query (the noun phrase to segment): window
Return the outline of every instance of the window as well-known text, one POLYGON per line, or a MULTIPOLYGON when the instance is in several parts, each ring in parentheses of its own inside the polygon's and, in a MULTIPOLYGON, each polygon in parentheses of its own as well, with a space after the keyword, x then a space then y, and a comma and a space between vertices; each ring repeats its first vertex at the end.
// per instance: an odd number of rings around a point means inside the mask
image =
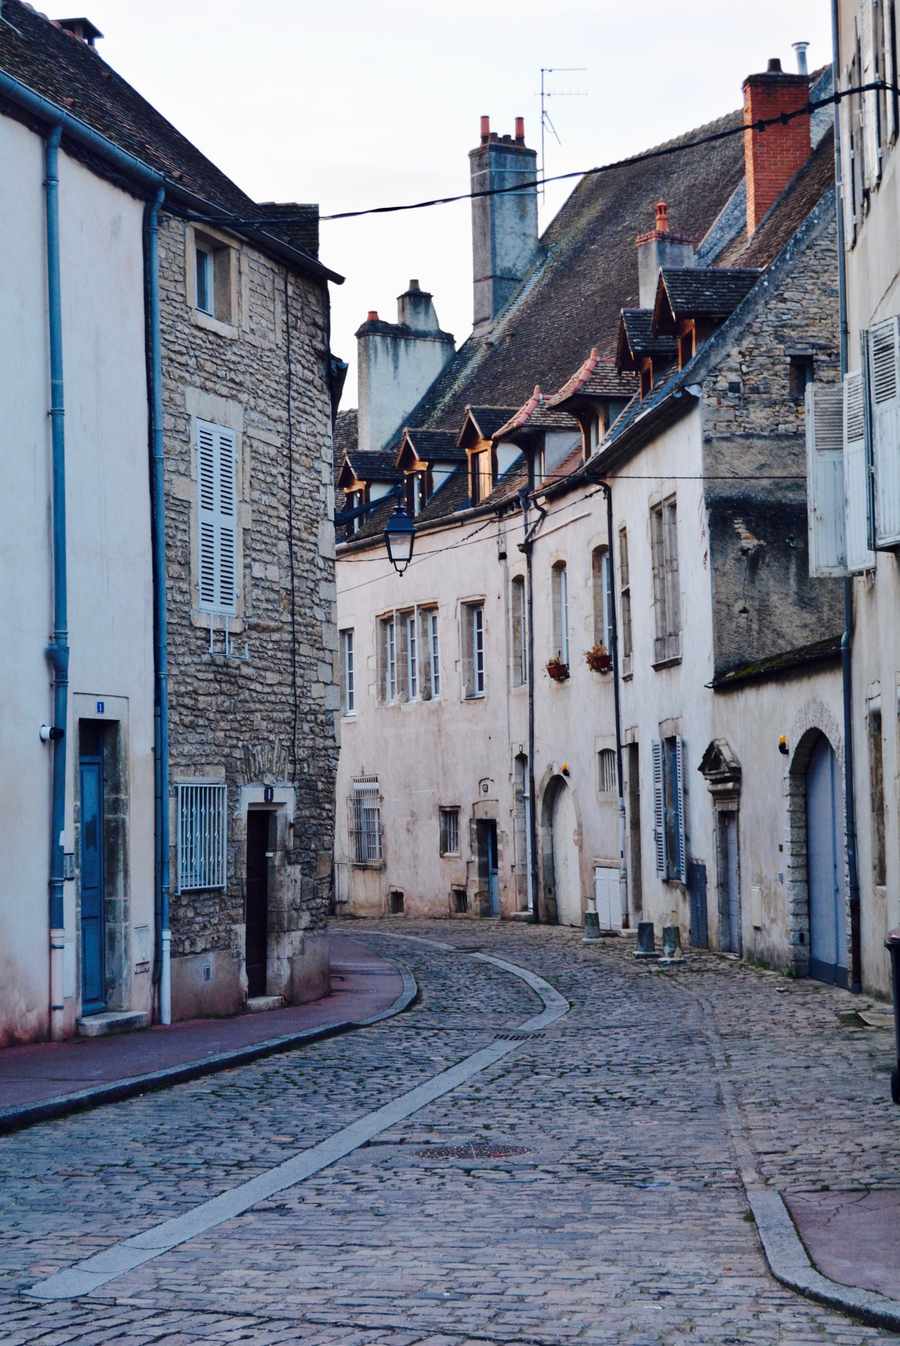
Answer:
POLYGON ((794 402, 801 402, 805 400, 806 386, 814 380, 814 357, 810 354, 796 354, 789 357, 789 395, 794 402))
POLYGON ((233 305, 233 263, 236 255, 235 250, 223 242, 195 231, 194 236, 194 292, 192 298, 193 306, 206 316, 228 324, 234 322, 233 305))
POLYGON ((382 848, 381 801, 377 777, 360 777, 353 780, 350 801, 350 832, 355 864, 380 863, 383 857, 382 848))
POLYGON ((440 856, 454 856, 460 854, 459 837, 459 808, 441 808, 439 812, 440 834, 440 856))
POLYGON ((496 452, 491 446, 469 454, 470 490, 471 501, 473 505, 485 500, 491 493, 496 475, 496 452))
POLYGON ((868 714, 870 786, 872 830, 872 868, 874 884, 883 886, 886 882, 885 805, 882 731, 882 715, 880 709, 870 709, 868 714))
POLYGON ((654 837, 657 873, 665 880, 676 880, 686 883, 687 856, 685 810, 684 757, 683 740, 679 737, 668 737, 660 741, 652 741, 653 785, 654 797, 654 837))
POLYGON ((419 696, 419 673, 417 627, 417 619, 415 611, 402 614, 403 650, 404 659, 403 680, 403 689, 407 700, 416 701, 419 696))
POLYGON ((623 527, 619 532, 619 575, 620 597, 620 621, 619 644, 621 651, 623 676, 630 675, 632 659, 632 619, 627 529, 623 527))
POLYGON ((342 710, 345 715, 355 714, 354 640, 354 632, 351 628, 340 632, 342 710))
POLYGON ((604 645, 608 651, 610 647, 611 615, 611 596, 609 582, 609 555, 606 547, 596 547, 592 553, 593 634, 594 643, 604 645))
POLYGON ((236 612, 237 586, 237 506, 236 436, 232 430, 199 420, 196 424, 197 473, 198 483, 199 604, 203 611, 228 614, 236 612))
POLYGON ((512 681, 514 686, 522 686, 527 684, 528 678, 527 610, 524 577, 519 576, 512 578, 511 585, 512 664, 512 681))
POLYGON ((517 754, 514 763, 514 819, 515 883, 518 911, 529 910, 529 862, 528 819, 529 785, 527 754, 517 754))
POLYGON ((388 704, 396 702, 398 689, 397 675, 396 626, 394 615, 379 619, 379 640, 380 684, 381 701, 388 704))
POLYGON ((224 782, 194 781, 177 785, 177 893, 195 890, 222 889, 226 888, 227 804, 226 786, 224 782))
POLYGON ((569 661, 567 570, 565 562, 560 561, 553 565, 551 574, 552 626, 553 652, 562 663, 568 665, 569 661))
POLYGON ((677 499, 673 496, 651 509, 651 546, 655 621, 654 664, 681 657, 680 630, 680 593, 677 536, 677 499))
POLYGON ((441 684, 441 675, 438 622, 438 609, 426 609, 424 613, 424 623, 426 646, 429 657, 428 679, 430 683, 430 690, 432 699, 436 699, 440 696, 441 684))
POLYGON ((214 300, 214 285, 213 254, 206 248, 198 245, 196 249, 196 307, 211 316, 215 315, 214 300))
POLYGON ((609 795, 617 794, 617 768, 615 751, 611 749, 602 749, 598 754, 598 789, 600 794, 609 795))
POLYGON ((417 517, 427 500, 427 488, 426 476, 423 470, 407 473, 405 484, 405 497, 407 511, 412 518, 417 517))
POLYGON ((485 651, 484 606, 481 602, 464 604, 462 609, 463 627, 463 670, 464 694, 467 699, 482 697, 485 693, 486 684, 485 667, 485 651))

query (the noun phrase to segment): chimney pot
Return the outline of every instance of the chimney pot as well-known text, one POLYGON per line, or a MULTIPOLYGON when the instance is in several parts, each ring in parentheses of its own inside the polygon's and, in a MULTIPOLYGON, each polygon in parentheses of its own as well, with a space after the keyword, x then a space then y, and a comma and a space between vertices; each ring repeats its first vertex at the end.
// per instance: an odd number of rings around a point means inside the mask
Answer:
POLYGON ((669 231, 668 206, 667 202, 663 201, 659 201, 656 205, 656 223, 655 227, 658 232, 664 233, 669 231))
POLYGON ((409 286, 408 287, 409 291, 419 291, 420 287, 419 279, 412 278, 409 282, 409 286))
POLYGON ((525 138, 524 117, 518 115, 515 119, 515 138, 517 143, 524 143, 525 138))
POLYGON ((480 137, 482 145, 490 139, 490 119, 489 115, 482 115, 480 119, 480 137))
POLYGON ((808 41, 797 41, 792 44, 792 48, 796 54, 797 68, 797 73, 804 75, 808 75, 807 52, 809 45, 808 41))
POLYGON ((767 67, 767 73, 782 73, 782 68, 780 58, 777 57, 769 59, 767 67))
POLYGON ((379 320, 378 316, 378 312, 375 310, 368 310, 366 322, 375 322, 379 320))

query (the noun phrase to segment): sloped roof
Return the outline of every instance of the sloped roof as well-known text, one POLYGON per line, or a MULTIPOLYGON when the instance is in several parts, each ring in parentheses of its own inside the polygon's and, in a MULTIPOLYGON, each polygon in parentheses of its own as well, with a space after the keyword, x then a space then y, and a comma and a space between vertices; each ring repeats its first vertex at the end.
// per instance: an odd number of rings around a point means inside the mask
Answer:
POLYGON ((428 462, 465 462, 467 456, 458 446, 458 431, 451 429, 425 429, 417 427, 405 427, 404 435, 410 442, 421 460, 428 462))
MULTIPOLYGON (((4 22, 0 22, 0 69, 172 181, 176 186, 237 217, 255 220, 285 211, 299 211, 302 218, 282 226, 264 221, 259 227, 307 257, 315 273, 325 271, 317 261, 318 206, 283 206, 273 203, 258 204, 223 173, 104 60, 97 50, 20 0, 3 0, 4 22)), ((254 232, 262 249, 266 243, 254 232)), ((6 111, 13 106, 0 100, 6 111)))
POLYGON ((393 483, 400 480, 403 475, 397 469, 395 460, 396 456, 392 451, 362 451, 354 449, 344 457, 338 484, 346 489, 352 479, 368 483, 374 482, 393 483))
POLYGON ((578 370, 546 401, 549 407, 561 406, 570 399, 578 396, 617 399, 629 399, 638 391, 638 378, 632 373, 619 371, 613 361, 607 358, 601 358, 595 346, 578 370))
MULTIPOLYGON (((684 317, 726 317, 736 308, 757 281, 761 272, 757 269, 718 268, 662 268, 658 285, 664 290, 671 311, 676 319, 684 317)), ((657 306, 656 315, 658 320, 660 310, 657 306)))
POLYGON ((670 354, 674 356, 676 348, 674 336, 654 332, 653 311, 649 309, 623 308, 620 317, 618 348, 618 360, 622 365, 629 354, 635 357, 646 354, 670 354))
POLYGON ((494 433, 493 438, 497 440, 525 429, 541 429, 571 431, 577 431, 577 423, 569 415, 548 408, 539 385, 536 385, 530 397, 514 414, 511 418, 494 433))
POLYGON ((467 428, 470 422, 474 427, 482 439, 489 439, 493 437, 498 429, 514 414, 516 408, 511 406, 504 407, 491 405, 481 406, 466 405, 460 432, 456 443, 461 444, 467 428))

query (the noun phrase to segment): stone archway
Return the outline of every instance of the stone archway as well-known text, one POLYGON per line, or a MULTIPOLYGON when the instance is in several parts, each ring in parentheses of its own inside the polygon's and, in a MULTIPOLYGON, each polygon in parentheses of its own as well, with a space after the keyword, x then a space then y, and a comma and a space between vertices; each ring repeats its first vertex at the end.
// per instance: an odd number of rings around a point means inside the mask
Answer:
POLYGON ((583 919, 583 903, 581 877, 580 838, 581 829, 573 789, 563 775, 552 775, 542 794, 541 819, 542 884, 546 916, 558 924, 581 926, 583 919))
POLYGON ((851 949, 851 930, 849 906, 847 898, 846 849, 844 824, 843 751, 837 724, 827 706, 819 701, 804 708, 795 722, 793 741, 795 745, 785 782, 787 809, 787 827, 785 848, 785 884, 788 934, 791 946, 793 971, 799 976, 809 976, 811 971, 811 880, 809 847, 811 840, 816 847, 822 844, 810 832, 809 806, 810 772, 818 773, 824 765, 833 775, 833 823, 843 920, 844 949, 851 949), (828 755, 834 760, 828 765, 828 755))

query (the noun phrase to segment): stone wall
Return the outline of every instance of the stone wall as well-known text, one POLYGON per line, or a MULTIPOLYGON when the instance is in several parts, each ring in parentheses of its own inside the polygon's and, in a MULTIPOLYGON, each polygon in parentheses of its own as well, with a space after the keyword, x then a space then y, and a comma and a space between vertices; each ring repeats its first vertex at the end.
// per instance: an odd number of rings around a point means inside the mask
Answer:
POLYGON ((231 250, 231 303, 224 320, 209 318, 192 306, 194 238, 190 224, 164 216, 160 244, 165 423, 172 820, 172 924, 176 1018, 180 985, 185 1014, 207 1003, 214 1013, 238 1010, 247 984, 243 966, 247 807, 270 807, 277 817, 269 885, 269 992, 309 999, 296 984, 298 967, 314 963, 317 987, 322 971, 306 944, 319 944, 330 909, 336 763, 335 608, 331 410, 327 380, 328 298, 325 287, 225 235, 215 240, 231 250), (194 421, 199 418, 234 430, 237 444, 238 542, 238 601, 226 642, 225 619, 200 612, 197 566, 197 477, 194 421), (176 783, 200 777, 227 783, 227 888, 177 894, 176 783))

